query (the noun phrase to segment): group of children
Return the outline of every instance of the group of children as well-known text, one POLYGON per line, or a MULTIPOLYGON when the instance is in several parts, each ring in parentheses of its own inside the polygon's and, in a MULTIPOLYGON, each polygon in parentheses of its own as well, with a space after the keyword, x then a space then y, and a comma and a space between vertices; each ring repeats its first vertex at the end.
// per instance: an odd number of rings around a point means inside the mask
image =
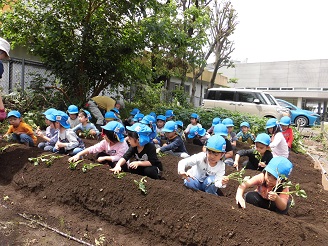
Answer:
POLYGON ((290 117, 282 117, 279 123, 276 119, 268 119, 266 126, 266 133, 261 133, 256 137, 250 133, 250 126, 246 121, 240 124, 240 133, 233 133, 234 125, 233 120, 229 118, 222 120, 218 117, 214 118, 210 129, 205 130, 200 123, 198 114, 194 113, 190 114, 190 123, 184 130, 182 121, 173 121, 174 116, 173 110, 167 110, 165 115, 157 115, 153 112, 145 116, 137 109, 133 109, 129 118, 124 121, 124 125, 118 121, 118 113, 115 109, 105 116, 106 124, 102 126, 101 132, 90 122, 91 114, 86 110, 80 110, 72 104, 66 113, 52 108, 47 110, 43 113, 47 127, 45 133, 38 128, 34 133, 30 126, 22 121, 21 114, 17 111, 10 111, 7 116, 10 126, 4 137, 11 135, 13 139, 29 146, 35 146, 37 142, 37 136, 42 140, 37 146, 47 151, 71 155, 68 161, 76 161, 88 154, 97 154, 97 162, 109 165, 112 172, 117 173, 124 171, 159 179, 164 167, 156 154, 161 152, 171 154, 182 158, 178 164, 178 173, 184 180, 185 186, 197 190, 201 190, 211 194, 222 195, 221 188, 225 187, 230 180, 225 174, 225 165, 230 165, 239 168, 239 160, 241 156, 249 156, 248 160, 242 164, 244 168, 254 169, 262 172, 239 186, 236 196, 236 201, 240 206, 245 208, 245 202, 285 214, 288 210, 288 195, 278 194, 274 188, 282 182, 281 174, 286 179, 292 170, 292 165, 288 159, 289 150, 291 146, 293 135, 290 125, 290 117), (86 148, 78 133, 87 132, 94 136, 102 136, 102 140, 93 146, 86 148), (192 139, 194 144, 204 146, 200 153, 190 156, 185 146, 184 135, 192 139), (237 151, 233 161, 234 151, 237 140, 255 145, 255 149, 241 150, 237 151), (246 188, 257 185, 256 193, 248 192, 244 199, 243 194, 246 188), (133 156, 134 160, 130 161, 133 156))

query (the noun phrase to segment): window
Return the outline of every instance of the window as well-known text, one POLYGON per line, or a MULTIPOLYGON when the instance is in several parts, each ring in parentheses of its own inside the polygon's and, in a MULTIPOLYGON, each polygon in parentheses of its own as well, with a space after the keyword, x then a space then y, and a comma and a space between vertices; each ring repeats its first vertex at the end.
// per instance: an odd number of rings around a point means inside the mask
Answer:
POLYGON ((238 97, 237 101, 242 102, 252 103, 256 97, 255 98, 255 93, 249 92, 240 92, 238 93, 239 99, 238 97))
POLYGON ((216 100, 230 101, 234 101, 234 92, 232 91, 218 91, 216 100))

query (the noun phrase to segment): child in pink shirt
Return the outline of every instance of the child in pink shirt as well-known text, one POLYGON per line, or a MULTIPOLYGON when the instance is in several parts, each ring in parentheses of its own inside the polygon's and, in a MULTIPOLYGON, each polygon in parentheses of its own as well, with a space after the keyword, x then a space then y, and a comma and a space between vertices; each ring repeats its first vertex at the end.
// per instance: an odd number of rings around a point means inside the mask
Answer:
POLYGON ((97 155, 97 162, 104 164, 109 164, 113 168, 116 164, 118 160, 122 157, 129 148, 127 144, 124 140, 124 136, 123 134, 125 129, 123 125, 116 121, 112 121, 103 126, 101 126, 103 130, 102 134, 104 139, 100 142, 80 152, 74 156, 68 159, 71 161, 76 161, 80 159, 83 155, 99 153, 97 155))
POLYGON ((291 127, 290 126, 291 122, 291 118, 287 116, 285 116, 280 119, 280 123, 283 135, 286 140, 289 149, 293 148, 292 147, 293 139, 293 131, 291 127))

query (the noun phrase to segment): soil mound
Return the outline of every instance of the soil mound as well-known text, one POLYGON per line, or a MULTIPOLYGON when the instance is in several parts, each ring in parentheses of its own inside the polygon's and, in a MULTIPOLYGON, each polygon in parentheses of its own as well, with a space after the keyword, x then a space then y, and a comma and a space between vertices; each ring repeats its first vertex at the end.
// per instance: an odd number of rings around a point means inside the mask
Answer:
MULTIPOLYGON (((146 179, 147 195, 143 194, 136 184, 142 177, 137 175, 129 174, 120 179, 110 173, 108 166, 101 166, 82 172, 83 163, 95 162, 94 156, 90 156, 74 170, 69 169, 67 156, 54 160, 50 167, 42 163, 36 166, 27 161, 29 157, 35 157, 45 153, 36 148, 29 148, 21 145, 10 148, 0 154, 0 181, 1 195, 11 191, 13 205, 1 201, 11 211, 18 211, 41 216, 44 221, 55 226, 59 226, 58 218, 63 218, 62 229, 68 231, 70 235, 80 238, 91 244, 102 234, 106 239, 102 245, 248 245, 327 245, 327 210, 328 192, 323 190, 320 172, 313 167, 312 159, 306 155, 291 153, 290 158, 294 166, 290 180, 294 183, 299 183, 308 195, 307 199, 295 198, 296 206, 290 209, 289 214, 285 216, 249 205, 244 209, 238 208, 235 203, 235 194, 238 183, 232 180, 224 191, 224 196, 220 197, 187 189, 177 174, 177 164, 180 158, 167 155, 160 158, 165 169, 162 180, 146 179)), ((0 243, 19 243, 17 234, 4 233, 0 227, 0 243)), ((190 153, 199 153, 201 147, 188 144, 187 147, 190 153)), ((246 175, 256 175, 256 171, 247 170, 246 175)), ((227 166, 226 173, 231 173, 235 170, 227 166)), ((95 144, 94 140, 88 140, 87 145, 95 144)), ((70 243, 60 245, 75 245, 71 240, 70 243)), ((39 239, 39 245, 43 245, 39 239)))

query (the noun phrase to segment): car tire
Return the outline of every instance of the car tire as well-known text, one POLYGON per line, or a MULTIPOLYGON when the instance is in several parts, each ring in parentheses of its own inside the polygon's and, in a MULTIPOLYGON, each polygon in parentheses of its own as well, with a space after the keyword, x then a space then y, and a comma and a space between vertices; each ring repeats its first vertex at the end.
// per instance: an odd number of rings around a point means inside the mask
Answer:
POLYGON ((308 125, 309 123, 309 121, 307 117, 303 116, 299 116, 295 118, 295 125, 297 126, 304 127, 308 125))

